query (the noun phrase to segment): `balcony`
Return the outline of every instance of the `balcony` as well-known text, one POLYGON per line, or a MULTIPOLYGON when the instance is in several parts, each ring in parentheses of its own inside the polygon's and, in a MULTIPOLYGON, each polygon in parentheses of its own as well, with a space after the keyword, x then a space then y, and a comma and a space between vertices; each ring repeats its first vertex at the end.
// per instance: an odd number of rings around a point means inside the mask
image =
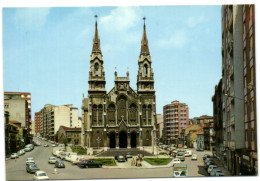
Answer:
POLYGON ((230 120, 230 124, 231 126, 235 126, 235 116, 233 115, 230 120))
POLYGON ((230 148, 233 152, 236 148, 235 143, 235 141, 230 141, 230 148))

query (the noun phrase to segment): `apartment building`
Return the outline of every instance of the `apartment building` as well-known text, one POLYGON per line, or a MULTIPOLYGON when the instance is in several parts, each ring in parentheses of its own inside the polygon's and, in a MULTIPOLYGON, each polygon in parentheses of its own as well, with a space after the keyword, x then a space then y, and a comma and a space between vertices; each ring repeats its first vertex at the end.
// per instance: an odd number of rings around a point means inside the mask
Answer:
POLYGON ((25 141, 26 143, 30 143, 31 138, 32 139, 30 135, 31 115, 31 93, 25 92, 4 92, 4 111, 7 111, 9 114, 9 119, 19 121, 21 124, 22 128, 26 130, 27 134, 25 141))
POLYGON ((41 126, 40 122, 41 124, 40 119, 40 112, 35 112, 35 133, 36 135, 40 134, 40 124, 41 126))
POLYGON ((182 128, 183 129, 189 125, 189 110, 188 105, 184 104, 186 103, 181 103, 178 101, 172 101, 171 104, 168 104, 163 107, 163 111, 164 127, 165 140, 166 144, 178 144, 179 141, 178 140, 180 136, 182 128))
POLYGON ((162 114, 158 114, 156 115, 157 125, 157 138, 160 138, 158 139, 162 138, 163 124, 163 115, 162 114))
POLYGON ((78 109, 72 106, 72 104, 58 106, 47 104, 40 111, 40 132, 41 136, 45 137, 45 138, 53 140, 55 139, 55 135, 59 129, 60 126, 73 127, 75 127, 75 125, 78 125, 78 109))
POLYGON ((222 9, 222 86, 223 101, 222 102, 223 126, 223 146, 225 147, 226 163, 227 168, 231 171, 233 175, 255 175, 257 171, 257 152, 256 119, 256 110, 255 63, 255 32, 254 5, 223 5, 222 9))

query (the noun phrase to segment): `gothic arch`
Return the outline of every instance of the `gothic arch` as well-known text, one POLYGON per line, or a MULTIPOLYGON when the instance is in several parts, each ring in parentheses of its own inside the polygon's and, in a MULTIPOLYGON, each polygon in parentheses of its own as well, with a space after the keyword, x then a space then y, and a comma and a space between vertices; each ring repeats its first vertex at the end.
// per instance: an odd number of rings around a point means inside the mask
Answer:
POLYGON ((129 108, 129 117, 130 123, 131 125, 135 125, 137 122, 137 107, 135 103, 132 103, 129 108))
POLYGON ((147 75, 148 73, 148 66, 145 62, 143 69, 144 69, 144 75, 147 75))
POLYGON ((137 133, 134 131, 132 131, 130 135, 131 137, 131 141, 130 142, 131 148, 136 148, 137 146, 137 133))
POLYGON ((95 74, 98 74, 99 67, 99 63, 96 62, 94 65, 95 74))
POLYGON ((127 97, 125 95, 121 94, 122 95, 118 96, 117 103, 117 112, 118 120, 121 120, 123 118, 125 121, 127 117, 126 115, 128 114, 126 114, 127 102, 127 97))
POLYGON ((114 103, 111 103, 108 105, 107 116, 109 123, 109 125, 115 125, 115 119, 116 117, 115 116, 116 108, 114 103))
POLYGON ((93 125, 97 125, 97 106, 95 103, 92 107, 92 123, 93 125))
POLYGON ((146 122, 146 106, 145 103, 142 107, 142 119, 144 125, 146 122))
POLYGON ((148 106, 148 124, 151 125, 152 121, 152 106, 150 103, 148 106))
POLYGON ((115 148, 116 146, 116 133, 113 131, 109 133, 109 147, 111 148, 115 148))

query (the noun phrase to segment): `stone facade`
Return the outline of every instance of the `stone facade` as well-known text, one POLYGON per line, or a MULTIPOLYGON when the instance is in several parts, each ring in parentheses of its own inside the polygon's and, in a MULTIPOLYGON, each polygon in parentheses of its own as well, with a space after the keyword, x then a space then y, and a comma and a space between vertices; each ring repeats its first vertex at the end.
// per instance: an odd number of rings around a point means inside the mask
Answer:
POLYGON ((150 56, 146 34, 145 23, 144 25, 143 36, 142 40, 141 51, 138 62, 139 68, 137 78, 137 93, 130 87, 129 72, 128 70, 125 77, 118 77, 116 70, 114 75, 115 79, 115 85, 107 94, 105 86, 105 71, 103 65, 103 58, 100 46, 100 41, 98 36, 97 21, 95 27, 95 33, 93 41, 93 47, 90 59, 89 84, 88 97, 82 99, 82 146, 90 148, 95 148, 100 147, 105 149, 112 148, 136 148, 152 150, 156 135, 156 127, 155 96, 153 72, 151 65, 152 61, 150 56))

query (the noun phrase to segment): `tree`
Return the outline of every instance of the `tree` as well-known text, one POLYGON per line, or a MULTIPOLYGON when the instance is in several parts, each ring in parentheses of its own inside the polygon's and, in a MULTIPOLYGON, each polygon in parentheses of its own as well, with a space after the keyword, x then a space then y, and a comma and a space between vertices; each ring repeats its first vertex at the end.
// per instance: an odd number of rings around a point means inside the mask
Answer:
POLYGON ((63 143, 66 147, 68 143, 68 142, 67 138, 63 138, 63 143))

